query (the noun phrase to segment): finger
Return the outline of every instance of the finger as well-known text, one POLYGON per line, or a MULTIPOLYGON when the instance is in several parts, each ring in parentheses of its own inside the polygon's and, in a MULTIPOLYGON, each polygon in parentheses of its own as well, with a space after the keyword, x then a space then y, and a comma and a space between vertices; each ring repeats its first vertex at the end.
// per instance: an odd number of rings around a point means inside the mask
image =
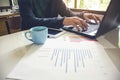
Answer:
POLYGON ((87 31, 88 25, 85 20, 81 20, 81 24, 85 27, 83 27, 85 31, 86 29, 87 31))
POLYGON ((86 17, 84 18, 86 22, 90 22, 91 19, 88 17, 86 17))
POLYGON ((95 20, 96 23, 98 23, 98 19, 97 19, 96 15, 92 14, 94 15, 91 15, 91 18, 95 20))
POLYGON ((101 22, 101 21, 100 17, 96 15, 97 20, 100 22, 101 22))
POLYGON ((73 25, 78 31, 83 31, 84 30, 84 27, 81 27, 82 25, 80 24, 80 25, 77 24, 76 23, 73 23, 73 25), (80 26, 81 25, 81 26, 80 26))
POLYGON ((77 23, 72 23, 73 27, 74 27, 78 30, 80 30, 79 26, 77 25, 75 24, 77 23))
POLYGON ((86 30, 88 26, 86 22, 82 19, 77 19, 76 17, 75 22, 76 23, 74 24, 79 25, 79 27, 80 27, 84 30, 86 30))
POLYGON ((78 21, 75 22, 75 23, 79 29, 80 31, 82 27, 82 30, 86 30, 86 25, 85 27, 81 21, 76 22, 78 21))

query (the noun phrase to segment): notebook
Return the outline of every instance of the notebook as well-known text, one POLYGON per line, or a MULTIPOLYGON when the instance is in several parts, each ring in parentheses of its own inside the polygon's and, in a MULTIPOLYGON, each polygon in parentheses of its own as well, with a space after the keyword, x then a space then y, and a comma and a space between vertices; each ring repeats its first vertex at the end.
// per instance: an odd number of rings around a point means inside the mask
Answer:
POLYGON ((68 27, 63 27, 64 30, 72 32, 78 34, 85 36, 89 38, 95 39, 100 36, 114 29, 118 26, 117 20, 119 15, 119 11, 120 11, 118 7, 119 7, 119 5, 120 1, 118 0, 111 0, 110 4, 109 5, 103 18, 101 23, 99 24, 90 24, 88 23, 89 26, 87 30, 85 31, 81 31, 83 32, 75 30, 72 26, 68 27), (92 29, 92 31, 89 30, 92 29))

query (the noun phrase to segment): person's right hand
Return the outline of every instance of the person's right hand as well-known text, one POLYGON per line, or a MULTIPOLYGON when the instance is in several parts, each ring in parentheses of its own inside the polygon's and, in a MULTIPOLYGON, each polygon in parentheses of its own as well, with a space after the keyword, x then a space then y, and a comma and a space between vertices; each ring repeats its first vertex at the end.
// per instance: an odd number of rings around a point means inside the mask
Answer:
POLYGON ((87 24, 84 20, 78 17, 65 17, 63 21, 63 24, 64 26, 73 25, 73 28, 74 26, 77 30, 81 30, 82 27, 82 30, 87 30, 88 25, 87 24))

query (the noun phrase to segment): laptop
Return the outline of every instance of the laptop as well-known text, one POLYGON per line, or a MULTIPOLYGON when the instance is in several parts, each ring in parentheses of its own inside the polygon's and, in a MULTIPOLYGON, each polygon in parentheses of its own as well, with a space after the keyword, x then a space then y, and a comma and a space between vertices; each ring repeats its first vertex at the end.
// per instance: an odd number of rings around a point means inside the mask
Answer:
POLYGON ((64 30, 72 32, 78 34, 82 35, 89 38, 95 39, 100 36, 114 29, 118 26, 118 24, 117 20, 120 13, 119 5, 120 1, 118 0, 111 0, 111 1, 106 11, 106 13, 105 13, 101 23, 99 24, 89 24, 88 22, 88 26, 89 26, 87 30, 85 31, 80 31, 76 30, 73 26, 65 27, 63 27, 64 30))

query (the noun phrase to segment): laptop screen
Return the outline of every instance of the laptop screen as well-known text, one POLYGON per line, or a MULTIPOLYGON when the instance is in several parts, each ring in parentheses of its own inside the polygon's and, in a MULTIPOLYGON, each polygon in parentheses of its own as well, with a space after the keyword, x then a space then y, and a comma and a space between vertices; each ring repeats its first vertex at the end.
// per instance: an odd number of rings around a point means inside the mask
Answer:
POLYGON ((111 1, 105 14, 99 28, 97 33, 95 37, 98 37, 114 29, 118 26, 117 20, 120 13, 120 9, 119 6, 120 0, 111 0, 111 1))

